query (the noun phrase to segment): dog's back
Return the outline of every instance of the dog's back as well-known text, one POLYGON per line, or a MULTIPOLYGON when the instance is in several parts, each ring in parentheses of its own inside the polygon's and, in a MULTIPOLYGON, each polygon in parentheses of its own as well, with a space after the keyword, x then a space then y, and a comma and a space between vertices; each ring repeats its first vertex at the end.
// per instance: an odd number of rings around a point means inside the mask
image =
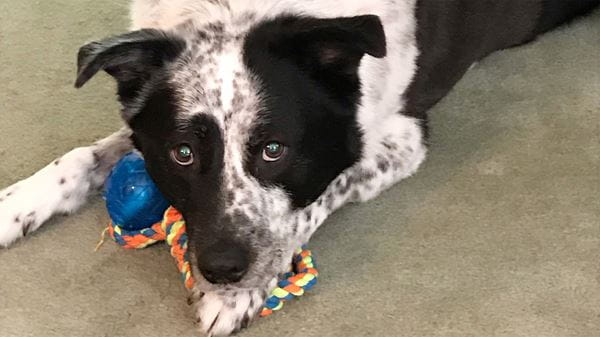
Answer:
POLYGON ((447 0, 443 1, 433 0, 418 0, 416 8, 417 28, 417 38, 420 54, 417 60, 418 69, 412 84, 406 93, 407 104, 405 113, 421 119, 426 119, 425 113, 447 93, 469 68, 472 64, 492 52, 529 42, 538 35, 554 28, 588 12, 600 4, 600 0, 547 0, 533 1, 511 0, 493 1, 447 0))

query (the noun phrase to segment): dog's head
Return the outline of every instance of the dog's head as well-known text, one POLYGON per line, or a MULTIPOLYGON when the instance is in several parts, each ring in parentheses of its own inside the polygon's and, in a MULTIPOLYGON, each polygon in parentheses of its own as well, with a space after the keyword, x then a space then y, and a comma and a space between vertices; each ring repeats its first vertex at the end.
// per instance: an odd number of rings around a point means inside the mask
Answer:
POLYGON ((133 131, 133 141, 145 158, 148 171, 166 197, 184 215, 190 237, 190 247, 196 268, 203 276, 199 281, 207 290, 266 289, 275 277, 288 267, 293 250, 309 238, 302 230, 302 222, 311 220, 299 215, 303 209, 317 199, 335 177, 360 159, 362 150, 361 131, 355 116, 362 95, 358 69, 363 56, 384 57, 386 52, 385 35, 377 16, 325 19, 288 16, 257 23, 250 20, 226 23, 218 22, 202 26, 186 23, 170 31, 146 30, 136 31, 83 46, 80 51, 76 86, 80 87, 99 71, 104 70, 116 79, 123 118, 133 131))

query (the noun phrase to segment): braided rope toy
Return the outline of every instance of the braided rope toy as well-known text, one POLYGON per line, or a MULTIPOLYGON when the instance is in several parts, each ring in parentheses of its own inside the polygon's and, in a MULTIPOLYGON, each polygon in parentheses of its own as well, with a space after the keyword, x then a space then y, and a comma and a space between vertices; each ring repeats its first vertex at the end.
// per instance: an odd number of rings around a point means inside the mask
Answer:
MULTIPOLYGON (((195 286, 188 255, 188 238, 182 216, 175 208, 169 207, 165 212, 162 220, 147 228, 132 230, 127 230, 111 221, 108 226, 107 230, 115 242, 127 249, 141 249, 160 241, 166 241, 170 248, 171 255, 175 258, 179 272, 186 288, 191 289, 195 286)), ((261 317, 265 317, 282 308, 285 301, 301 296, 316 284, 318 272, 315 268, 315 264, 310 251, 303 247, 295 251, 292 263, 293 271, 286 273, 268 298, 260 314, 261 317)))

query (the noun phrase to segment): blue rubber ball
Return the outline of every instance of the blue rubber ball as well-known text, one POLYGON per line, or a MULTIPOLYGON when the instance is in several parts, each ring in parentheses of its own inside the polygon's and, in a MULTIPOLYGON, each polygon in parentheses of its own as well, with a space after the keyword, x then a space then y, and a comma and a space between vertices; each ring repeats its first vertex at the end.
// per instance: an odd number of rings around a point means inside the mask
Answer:
POLYGON ((162 220, 164 213, 169 206, 168 202, 162 195, 146 171, 144 161, 142 157, 136 153, 132 152, 123 157, 115 166, 106 181, 104 195, 108 212, 113 222, 126 230, 138 230, 149 227, 162 220))

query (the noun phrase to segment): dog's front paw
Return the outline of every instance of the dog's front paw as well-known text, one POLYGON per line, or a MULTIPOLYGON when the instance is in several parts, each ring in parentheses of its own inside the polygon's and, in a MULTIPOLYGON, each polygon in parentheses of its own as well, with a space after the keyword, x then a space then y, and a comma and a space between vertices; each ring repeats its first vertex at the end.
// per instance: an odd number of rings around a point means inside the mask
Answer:
POLYGON ((260 312, 263 306, 267 292, 256 289, 239 289, 232 291, 218 291, 206 293, 197 293, 193 298, 195 305, 195 313, 200 329, 208 336, 228 336, 246 327, 260 312))
POLYGON ((40 223, 39 218, 44 216, 44 210, 36 207, 44 197, 44 194, 37 191, 33 192, 26 180, 0 191, 0 247, 6 247, 39 227, 40 223))
POLYGON ((78 208, 84 201, 90 186, 89 168, 94 167, 95 159, 92 152, 85 148, 78 148, 50 164, 30 177, 0 191, 0 247, 6 247, 19 239, 36 230, 53 215, 59 213, 69 213, 78 208))

